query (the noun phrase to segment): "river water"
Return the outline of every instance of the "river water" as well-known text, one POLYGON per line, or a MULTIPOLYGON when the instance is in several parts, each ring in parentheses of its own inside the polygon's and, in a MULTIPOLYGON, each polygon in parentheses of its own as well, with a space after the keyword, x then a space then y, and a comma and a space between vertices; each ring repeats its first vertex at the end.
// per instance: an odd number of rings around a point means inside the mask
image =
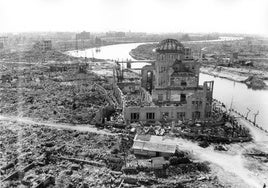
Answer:
MULTIPOLYGON (((256 90, 248 89, 246 85, 241 83, 228 80, 200 73, 200 84, 203 84, 204 81, 214 80, 214 90, 213 97, 223 102, 229 108, 232 102, 232 107, 241 113, 245 115, 248 111, 247 109, 248 107, 251 111, 248 116, 249 118, 253 120, 255 112, 259 111, 259 115, 257 116, 256 121, 259 125, 268 130, 268 91, 260 90, 256 90)), ((96 48, 93 48, 79 51, 75 51, 67 52, 71 55, 80 57, 93 57, 101 59, 125 60, 134 60, 129 54, 130 50, 135 48, 139 45, 144 43, 130 43, 128 44, 120 44, 101 47, 99 52, 96 52, 96 48)), ((145 65, 147 63, 135 63, 131 68, 139 68, 145 65)), ((215 42, 229 39, 223 38, 219 40, 215 40, 215 42)), ((235 41, 235 38, 230 39, 235 41)))

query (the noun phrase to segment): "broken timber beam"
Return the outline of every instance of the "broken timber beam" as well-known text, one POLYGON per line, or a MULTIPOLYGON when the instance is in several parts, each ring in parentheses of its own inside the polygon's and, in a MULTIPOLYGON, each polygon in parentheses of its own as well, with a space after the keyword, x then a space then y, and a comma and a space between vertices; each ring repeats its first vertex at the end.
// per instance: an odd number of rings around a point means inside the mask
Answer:
POLYGON ((36 163, 34 162, 30 164, 25 167, 21 170, 18 170, 14 172, 3 180, 2 181, 2 182, 15 179, 18 179, 24 175, 24 173, 33 168, 36 166, 36 163))
POLYGON ((10 175, 4 179, 3 178, 2 182, 15 179, 18 179, 23 176, 24 173, 21 171, 16 171, 14 172, 10 175))

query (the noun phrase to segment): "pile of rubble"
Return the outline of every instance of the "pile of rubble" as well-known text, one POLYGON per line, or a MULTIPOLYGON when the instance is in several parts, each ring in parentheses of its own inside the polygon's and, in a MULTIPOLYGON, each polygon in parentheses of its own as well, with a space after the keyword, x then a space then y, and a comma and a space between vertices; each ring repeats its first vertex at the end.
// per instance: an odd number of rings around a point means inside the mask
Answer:
POLYGON ((123 161, 118 155, 110 154, 114 147, 119 147, 120 140, 117 136, 99 135, 94 133, 80 132, 73 130, 63 130, 45 127, 38 125, 33 125, 19 124, 14 122, 0 121, 1 155, 0 161, 1 171, 1 187, 17 187, 23 185, 27 187, 44 187, 53 184, 57 187, 69 185, 69 187, 84 186, 96 187, 103 186, 107 187, 119 185, 121 173, 114 172, 109 166, 114 161, 123 161))
POLYGON ((185 121, 184 122, 180 121, 172 121, 174 122, 166 121, 152 123, 144 122, 138 122, 130 124, 130 129, 133 127, 138 134, 147 134, 161 136, 169 135, 177 137, 180 137, 192 140, 199 141, 203 145, 202 143, 205 142, 207 147, 210 143, 218 143, 227 144, 241 142, 248 142, 252 140, 252 137, 248 129, 238 124, 238 121, 234 117, 229 115, 229 114, 216 111, 213 111, 212 116, 210 121, 203 122, 185 121))
POLYGON ((126 166, 123 167, 122 171, 124 174, 122 177, 124 181, 122 185, 143 186, 166 187, 214 187, 221 186, 217 180, 217 177, 210 173, 210 169, 208 164, 206 163, 195 162, 190 159, 189 154, 180 151, 169 157, 163 157, 143 158, 129 154, 126 160, 127 160, 126 166))
POLYGON ((12 115, 19 115, 34 118, 41 120, 51 121, 65 123, 90 123, 93 119, 99 108, 108 104, 108 102, 105 95, 92 87, 93 83, 103 83, 103 80, 98 80, 97 76, 91 73, 84 73, 80 74, 73 71, 57 72, 49 72, 43 71, 36 66, 31 66, 22 65, 18 67, 9 67, 9 69, 13 71, 12 77, 12 81, 1 82, 1 95, 2 99, 0 103, 1 113, 12 115), (54 78, 62 77, 61 81, 54 78))
POLYGON ((142 103, 141 102, 140 96, 136 94, 129 94, 131 93, 125 95, 126 106, 128 107, 129 106, 141 106, 142 103))
POLYGON ((0 121, 1 147, 2 155, 0 159, 1 175, 1 187, 16 187, 24 185, 30 187, 42 187, 49 186, 60 187, 64 186, 73 187, 120 187, 145 186, 168 187, 194 187, 207 186, 211 187, 220 185, 214 175, 210 173, 209 164, 192 161, 189 154, 178 150, 173 156, 169 157, 143 158, 133 155, 131 148, 133 144, 133 135, 129 134, 109 135, 98 135, 94 133, 80 132, 73 130, 65 130, 45 127, 40 125, 30 125, 7 121, 0 121))

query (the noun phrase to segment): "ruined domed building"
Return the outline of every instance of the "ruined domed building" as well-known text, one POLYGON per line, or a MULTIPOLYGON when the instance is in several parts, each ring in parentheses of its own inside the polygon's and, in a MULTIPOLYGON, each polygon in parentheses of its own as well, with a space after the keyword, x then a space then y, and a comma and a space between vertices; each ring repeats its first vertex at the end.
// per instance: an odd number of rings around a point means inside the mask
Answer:
POLYGON ((205 120, 210 117, 212 105, 213 81, 204 82, 202 86, 198 84, 199 82, 199 74, 200 64, 197 60, 193 58, 190 48, 184 47, 179 41, 172 39, 167 39, 160 42, 155 50, 157 54, 156 61, 151 65, 147 65, 143 67, 141 72, 142 76, 141 83, 141 97, 140 105, 126 105, 123 110, 125 120, 128 122, 139 121, 155 121, 168 120, 172 121, 181 120, 205 120))

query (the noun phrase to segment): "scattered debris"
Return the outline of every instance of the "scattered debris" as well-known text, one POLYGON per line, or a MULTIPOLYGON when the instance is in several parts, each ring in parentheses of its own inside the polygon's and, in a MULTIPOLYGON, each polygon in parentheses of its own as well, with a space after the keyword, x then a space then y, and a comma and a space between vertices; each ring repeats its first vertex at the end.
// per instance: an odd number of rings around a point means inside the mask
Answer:
POLYGON ((217 145, 213 148, 216 150, 221 151, 228 151, 227 147, 226 147, 222 145, 217 145))

